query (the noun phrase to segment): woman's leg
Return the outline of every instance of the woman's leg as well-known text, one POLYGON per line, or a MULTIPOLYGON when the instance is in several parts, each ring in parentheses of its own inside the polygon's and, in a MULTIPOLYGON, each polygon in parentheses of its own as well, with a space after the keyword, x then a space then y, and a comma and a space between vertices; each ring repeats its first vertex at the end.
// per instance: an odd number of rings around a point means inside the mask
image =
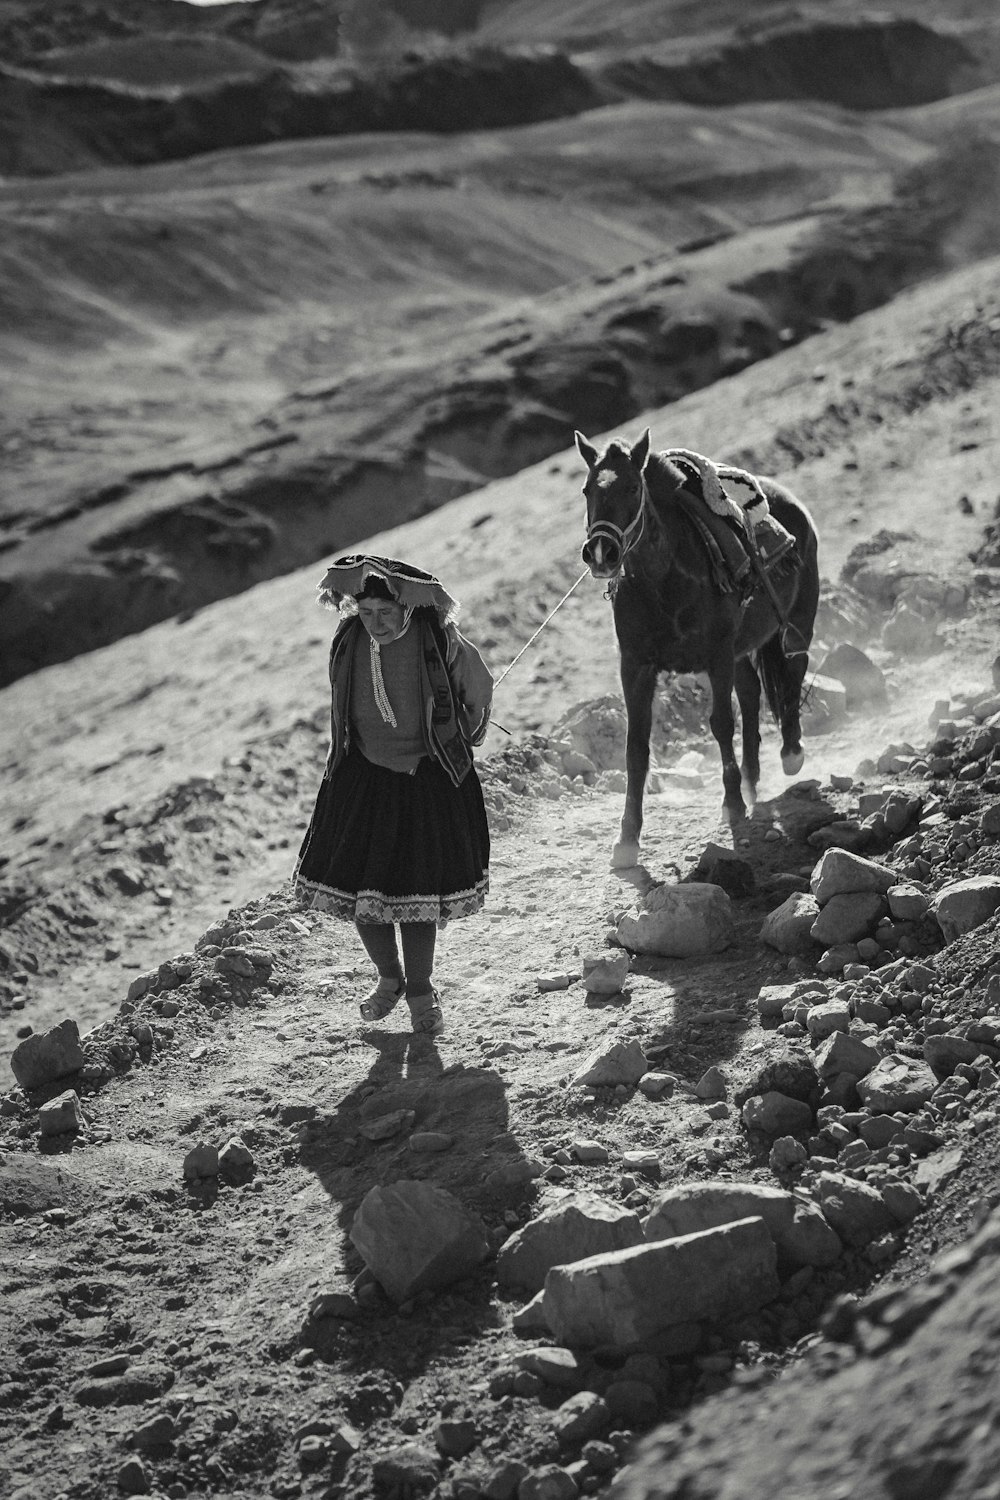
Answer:
POLYGON ((379 977, 377 984, 359 1004, 363 1020, 371 1022, 381 1020, 391 1012, 404 994, 405 984, 397 948, 395 928, 392 923, 369 923, 357 921, 356 927, 361 940, 378 971, 379 977))
POLYGON ((398 953, 395 928, 392 923, 373 923, 357 921, 356 926, 359 936, 369 956, 375 965, 381 978, 403 980, 403 972, 398 953))
POLYGON ((413 1032, 437 1037, 443 1030, 443 1021, 437 995, 431 984, 436 938, 436 924, 432 922, 400 924, 406 977, 406 996, 413 1032))
POLYGON ((432 922, 400 923, 406 984, 407 998, 430 994, 436 941, 436 924, 432 922))

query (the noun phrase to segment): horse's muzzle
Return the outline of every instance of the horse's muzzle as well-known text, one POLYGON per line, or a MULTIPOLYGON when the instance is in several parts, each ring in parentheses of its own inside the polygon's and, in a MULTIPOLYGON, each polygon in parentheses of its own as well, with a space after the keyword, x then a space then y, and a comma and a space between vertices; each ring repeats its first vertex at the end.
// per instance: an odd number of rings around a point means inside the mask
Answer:
POLYGON ((621 548, 615 541, 606 536, 589 537, 582 548, 581 556, 595 579, 609 579, 618 571, 621 561, 621 548))

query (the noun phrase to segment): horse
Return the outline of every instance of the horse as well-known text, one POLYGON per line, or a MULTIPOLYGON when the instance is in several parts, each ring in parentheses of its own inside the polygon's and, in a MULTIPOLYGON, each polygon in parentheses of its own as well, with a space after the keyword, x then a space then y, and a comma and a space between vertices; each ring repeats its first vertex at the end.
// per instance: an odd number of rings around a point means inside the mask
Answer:
POLYGON ((770 478, 757 479, 773 516, 792 534, 796 545, 767 581, 749 593, 723 592, 713 583, 708 550, 691 511, 706 507, 691 477, 665 452, 651 454, 649 430, 633 445, 614 437, 602 454, 578 431, 575 444, 589 471, 583 489, 587 504, 587 537, 581 553, 594 578, 608 583, 620 656, 620 672, 627 716, 625 806, 611 867, 622 868, 638 865, 654 693, 660 672, 707 672, 711 689, 710 728, 722 754, 723 815, 731 827, 748 815, 743 790, 753 804, 759 779, 761 686, 782 735, 781 758, 785 775, 795 776, 804 764, 800 724, 802 692, 819 596, 818 537, 807 509, 789 490, 770 478), (742 764, 738 767, 734 753, 733 686, 742 716, 742 764))

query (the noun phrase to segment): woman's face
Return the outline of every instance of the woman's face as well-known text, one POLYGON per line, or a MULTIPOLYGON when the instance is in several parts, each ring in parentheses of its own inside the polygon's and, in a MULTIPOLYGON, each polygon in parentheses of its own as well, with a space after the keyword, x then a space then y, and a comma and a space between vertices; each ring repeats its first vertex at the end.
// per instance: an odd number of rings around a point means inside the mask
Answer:
POLYGON ((381 646, 387 645, 396 639, 403 627, 405 611, 402 605, 382 598, 373 597, 358 599, 358 613, 364 627, 371 637, 381 646))

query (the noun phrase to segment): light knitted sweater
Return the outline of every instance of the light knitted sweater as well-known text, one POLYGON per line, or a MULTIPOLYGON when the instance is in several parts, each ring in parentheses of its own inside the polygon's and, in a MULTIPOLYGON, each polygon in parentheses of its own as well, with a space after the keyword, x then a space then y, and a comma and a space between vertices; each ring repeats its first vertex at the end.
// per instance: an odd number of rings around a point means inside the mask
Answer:
POLYGON ((382 674, 387 695, 397 722, 396 728, 385 722, 376 703, 372 681, 369 637, 363 629, 358 634, 353 657, 349 713, 355 744, 368 761, 398 772, 413 773, 426 751, 422 725, 419 665, 419 635, 416 629, 408 630, 403 636, 380 648, 382 674))

